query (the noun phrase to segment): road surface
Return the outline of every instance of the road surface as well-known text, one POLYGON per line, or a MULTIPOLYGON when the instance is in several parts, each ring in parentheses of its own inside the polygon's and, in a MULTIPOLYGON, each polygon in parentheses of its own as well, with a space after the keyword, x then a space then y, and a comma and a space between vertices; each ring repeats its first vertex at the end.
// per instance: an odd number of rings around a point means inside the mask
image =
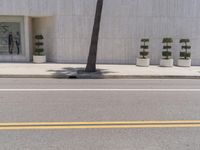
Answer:
POLYGON ((200 80, 144 80, 108 80, 75 80, 53 79, 0 79, 0 149, 5 150, 35 150, 39 149, 52 150, 131 150, 192 150, 200 150, 200 80))

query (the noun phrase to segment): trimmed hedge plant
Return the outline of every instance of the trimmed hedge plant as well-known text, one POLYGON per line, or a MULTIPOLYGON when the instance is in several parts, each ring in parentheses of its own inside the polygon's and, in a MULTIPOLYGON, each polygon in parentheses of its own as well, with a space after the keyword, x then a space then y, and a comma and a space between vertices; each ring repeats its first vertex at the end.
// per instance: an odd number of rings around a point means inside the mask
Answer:
POLYGON ((165 39, 164 37, 162 43, 165 45, 163 46, 164 52, 163 50, 162 55, 164 58, 165 59, 170 59, 172 55, 172 52, 169 50, 173 47, 169 44, 173 43, 173 39, 169 37, 166 37, 165 39))
POLYGON ((44 53, 44 49, 42 48, 44 44, 43 41, 44 38, 43 35, 36 35, 35 38, 36 42, 35 45, 36 47, 35 51, 35 55, 41 56, 45 54, 42 53, 44 53))
POLYGON ((146 51, 149 47, 149 46, 145 44, 150 41, 148 40, 150 39, 141 39, 141 42, 144 44, 140 46, 142 47, 140 47, 143 51, 140 52, 140 55, 142 59, 146 59, 149 54, 149 53, 150 52, 146 51))
POLYGON ((192 47, 187 44, 191 41, 188 39, 181 39, 180 42, 181 44, 185 44, 180 47, 182 48, 180 49, 185 50, 185 51, 180 52, 180 57, 183 59, 189 59, 191 57, 191 53, 187 51, 190 49, 192 49, 190 48, 192 47))

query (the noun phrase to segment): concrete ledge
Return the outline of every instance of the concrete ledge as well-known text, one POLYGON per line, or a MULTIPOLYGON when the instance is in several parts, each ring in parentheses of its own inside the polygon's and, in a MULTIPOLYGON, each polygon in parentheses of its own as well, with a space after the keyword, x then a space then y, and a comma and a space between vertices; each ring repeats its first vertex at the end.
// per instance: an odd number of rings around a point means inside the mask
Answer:
POLYGON ((176 75, 178 76, 174 75, 98 75, 100 76, 96 75, 77 75, 77 78, 80 79, 200 79, 200 76, 180 76, 176 75))
POLYGON ((163 76, 155 75, 151 76, 153 75, 85 75, 77 75, 79 74, 71 76, 67 75, 0 75, 0 78, 49 78, 66 79, 200 79, 200 76, 182 76, 168 75, 163 76))

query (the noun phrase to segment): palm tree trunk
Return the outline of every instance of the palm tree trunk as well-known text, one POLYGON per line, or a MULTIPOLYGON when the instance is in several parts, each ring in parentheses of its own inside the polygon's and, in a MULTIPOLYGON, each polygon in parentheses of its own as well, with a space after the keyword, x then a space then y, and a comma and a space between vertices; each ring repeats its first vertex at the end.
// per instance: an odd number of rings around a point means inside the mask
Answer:
POLYGON ((96 72, 96 65, 97 53, 98 43, 100 27, 101 17, 103 4, 103 0, 97 0, 96 11, 94 23, 92 35, 90 47, 88 59, 87 64, 85 71, 88 72, 96 72))

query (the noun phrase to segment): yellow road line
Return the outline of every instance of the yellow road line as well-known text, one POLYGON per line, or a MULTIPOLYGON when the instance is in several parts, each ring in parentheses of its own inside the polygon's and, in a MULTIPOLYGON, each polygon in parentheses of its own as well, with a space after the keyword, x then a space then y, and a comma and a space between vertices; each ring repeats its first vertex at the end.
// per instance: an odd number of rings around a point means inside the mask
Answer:
POLYGON ((182 120, 179 121, 135 121, 107 122, 41 122, 13 123, 0 123, 0 130, 37 130, 42 129, 40 130, 51 129, 107 129, 114 129, 119 128, 117 129, 132 128, 185 128, 200 127, 200 120, 182 120))
POLYGON ((104 121, 94 122, 96 121, 92 122, 27 122, 11 123, 0 123, 0 126, 4 126, 21 125, 86 125, 84 124, 90 125, 97 124, 101 125, 108 124, 123 124, 121 125, 126 124, 176 124, 174 123, 179 124, 185 124, 192 123, 194 124, 199 123, 200 125, 200 120, 174 120, 172 121, 104 121))
POLYGON ((0 130, 46 130, 44 129, 48 130, 53 129, 51 130, 56 129, 124 129, 139 128, 137 129, 144 128, 195 128, 200 127, 200 123, 199 125, 193 124, 195 125, 189 124, 191 125, 186 125, 182 124, 184 125, 122 125, 124 126, 120 125, 104 126, 32 126, 16 127, 0 127, 0 130))

